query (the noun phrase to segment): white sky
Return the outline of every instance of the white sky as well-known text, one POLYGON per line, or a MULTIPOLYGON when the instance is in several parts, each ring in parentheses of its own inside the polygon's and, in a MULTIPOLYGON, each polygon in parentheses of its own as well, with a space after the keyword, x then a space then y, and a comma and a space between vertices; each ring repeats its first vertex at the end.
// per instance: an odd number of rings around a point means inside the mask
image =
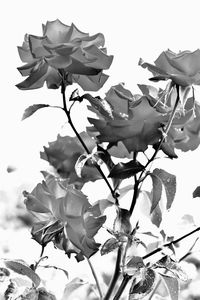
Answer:
MULTIPOLYGON (((72 21, 80 30, 94 34, 101 31, 105 36, 108 54, 114 54, 114 61, 107 73, 111 76, 100 94, 108 90, 110 86, 123 81, 133 94, 138 92, 137 83, 149 83, 147 79, 151 74, 137 65, 140 57, 149 62, 153 62, 162 51, 169 48, 175 52, 181 50, 194 50, 200 47, 200 30, 199 1, 169 0, 165 1, 159 0, 126 0, 122 1, 106 0, 97 1, 93 0, 37 0, 33 1, 21 0, 16 1, 6 0, 1 5, 0 15, 1 41, 1 85, 0 134, 1 141, 0 154, 0 169, 1 184, 0 189, 10 185, 15 185, 33 179, 40 170, 39 152, 47 142, 55 139, 58 133, 69 132, 67 125, 62 129, 62 125, 67 121, 63 113, 52 109, 42 110, 31 118, 21 123, 20 120, 25 108, 35 103, 46 103, 54 105, 61 105, 61 97, 59 91, 48 90, 44 88, 32 91, 20 91, 14 86, 23 79, 15 68, 22 65, 18 55, 16 46, 22 44, 25 32, 39 36, 42 32, 42 23, 58 18, 64 23, 69 25, 72 21), (9 164, 16 166, 18 170, 18 175, 6 174, 6 169, 9 164)), ((191 195, 195 187, 200 184, 199 167, 200 157, 199 159, 200 149, 194 152, 179 154, 180 158, 175 161, 166 160, 162 165, 170 172, 177 174, 179 209, 190 209, 191 195)), ((84 125, 86 117, 83 110, 78 106, 76 110, 75 123, 80 131, 84 125)))

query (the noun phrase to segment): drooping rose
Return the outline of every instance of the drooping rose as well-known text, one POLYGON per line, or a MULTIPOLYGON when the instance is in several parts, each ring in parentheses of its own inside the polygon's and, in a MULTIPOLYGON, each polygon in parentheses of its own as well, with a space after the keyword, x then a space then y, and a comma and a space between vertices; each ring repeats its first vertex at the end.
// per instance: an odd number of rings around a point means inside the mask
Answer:
POLYGON ((152 73, 154 77, 150 79, 155 81, 171 79, 175 84, 179 85, 184 87, 192 85, 200 85, 200 49, 198 49, 193 52, 189 51, 181 51, 177 54, 169 50, 162 52, 153 64, 147 63, 140 59, 139 63, 143 68, 147 68, 152 73))
POLYGON ((98 143, 107 142, 111 145, 115 145, 119 142, 123 143, 129 152, 134 151, 145 151, 149 145, 152 145, 159 141, 161 137, 161 133, 160 129, 164 121, 166 121, 166 116, 158 111, 150 105, 150 103, 147 97, 137 95, 133 96, 130 91, 124 88, 123 85, 119 84, 111 88, 106 95, 105 100, 91 97, 87 97, 93 107, 89 109, 96 113, 101 119, 88 118, 89 122, 95 127, 88 128, 89 132, 97 134, 98 143))
POLYGON ((46 25, 43 25, 43 36, 38 36, 26 34, 22 47, 18 47, 19 55, 22 61, 26 64, 18 69, 22 76, 28 76, 25 80, 17 85, 18 88, 23 90, 41 88, 46 80, 47 88, 56 89, 61 85, 62 78, 65 78, 65 84, 77 83, 85 90, 92 91, 96 91, 101 88, 107 79, 109 77, 103 73, 103 70, 108 69, 112 63, 113 57, 106 54, 106 48, 103 47, 105 42, 103 34, 99 33, 91 36, 87 33, 82 32, 73 24, 70 26, 64 24, 58 19, 54 21, 47 21, 46 25))
POLYGON ((35 240, 44 247, 51 241, 59 248, 65 251, 69 255, 74 252, 78 255, 77 259, 79 260, 83 259, 83 256, 89 257, 98 251, 100 244, 95 242, 94 237, 105 221, 107 217, 100 215, 100 212, 90 204, 86 196, 80 191, 76 189, 71 185, 68 185, 66 181, 57 181, 55 177, 49 174, 44 181, 36 186, 31 193, 24 192, 26 208, 37 218, 37 222, 34 223, 31 233, 35 240))

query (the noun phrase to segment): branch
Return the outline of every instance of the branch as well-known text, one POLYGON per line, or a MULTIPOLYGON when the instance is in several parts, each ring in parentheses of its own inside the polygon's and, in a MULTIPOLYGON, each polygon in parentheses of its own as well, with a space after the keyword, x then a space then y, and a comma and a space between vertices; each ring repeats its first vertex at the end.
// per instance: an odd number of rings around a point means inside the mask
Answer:
MULTIPOLYGON (((137 178, 137 174, 135 174, 134 177, 134 187, 133 196, 130 209, 129 210, 131 216, 135 207, 138 195, 139 189, 139 180, 137 178)), ((133 157, 134 161, 136 161, 138 152, 134 152, 134 156, 133 157)))
MULTIPOLYGON (((61 88, 61 90, 63 101, 63 108, 62 108, 67 116, 68 120, 68 122, 70 125, 75 134, 83 147, 87 154, 91 154, 88 148, 82 139, 75 127, 71 118, 70 112, 71 111, 67 109, 66 101, 65 90, 65 85, 63 81, 61 88)), ((98 164, 95 164, 95 166, 106 183, 108 187, 109 188, 112 195, 116 202, 117 205, 118 203, 118 201, 117 196, 114 190, 110 184, 107 178, 103 172, 98 164)))
MULTIPOLYGON (((143 260, 147 259, 148 257, 152 256, 157 253, 162 251, 163 249, 163 248, 172 246, 173 245, 180 242, 182 240, 199 231, 200 229, 200 227, 197 227, 197 228, 190 232, 178 238, 177 239, 165 244, 161 247, 157 248, 151 252, 142 257, 143 260)), ((129 281, 132 277, 131 275, 125 274, 121 284, 113 300, 117 300, 121 298, 120 297, 129 281)))
POLYGON ((96 283, 96 284, 99 294, 101 300, 103 297, 99 282, 95 271, 91 262, 89 258, 87 258, 87 261, 89 265, 94 278, 96 283))
POLYGON ((140 174, 139 178, 135 177, 134 193, 130 209, 130 213, 131 215, 133 211, 137 200, 139 189, 140 191, 139 184, 143 182, 146 177, 145 175, 142 179, 142 177, 148 166, 153 162, 157 155, 157 154, 161 147, 163 142, 164 142, 167 135, 172 124, 180 98, 179 93, 179 87, 180 86, 176 85, 177 95, 177 97, 171 114, 168 122, 165 129, 164 130, 163 135, 159 143, 159 144, 151 158, 148 161, 145 166, 143 171, 140 174))
MULTIPOLYGON (((152 156, 146 164, 144 170, 146 170, 147 166, 154 160, 157 155, 157 154, 161 147, 163 142, 165 141, 165 137, 166 138, 173 121, 180 98, 179 93, 179 87, 180 86, 176 85, 177 95, 177 97, 171 114, 168 122, 165 129, 164 130, 163 135, 161 139, 157 148, 152 156)), ((139 180, 142 176, 144 171, 140 174, 139 180)))
POLYGON ((120 270, 121 254, 122 254, 121 247, 119 247, 118 250, 116 262, 115 268, 113 276, 109 285, 109 287, 105 296, 103 300, 108 300, 110 297, 116 284, 120 274, 120 270))

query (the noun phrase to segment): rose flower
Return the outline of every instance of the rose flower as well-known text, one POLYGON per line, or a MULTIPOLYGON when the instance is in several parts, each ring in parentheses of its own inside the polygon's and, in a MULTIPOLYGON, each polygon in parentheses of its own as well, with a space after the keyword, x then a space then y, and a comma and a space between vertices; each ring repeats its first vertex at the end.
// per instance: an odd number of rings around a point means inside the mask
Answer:
POLYGON ((44 247, 50 242, 53 242, 55 246, 65 251, 69 258, 71 253, 76 253, 78 261, 79 260, 83 259, 83 255, 88 258, 98 251, 100 244, 95 242, 94 237, 105 221, 107 217, 100 215, 99 209, 91 205, 86 197, 83 193, 67 183, 67 181, 59 181, 53 176, 48 174, 43 182, 38 184, 31 193, 24 191, 26 209, 38 220, 33 225, 31 233, 34 240, 44 247))
POLYGON ((98 119, 88 118, 89 122, 94 126, 88 128, 88 131, 96 136, 99 143, 108 142, 110 146, 115 145, 119 142, 122 142, 128 151, 145 151, 149 145, 152 145, 158 142, 162 136, 161 129, 163 122, 166 122, 166 112, 163 114, 159 112, 153 107, 151 106, 150 102, 146 96, 132 95, 130 91, 124 88, 122 84, 112 87, 108 92, 104 100, 87 96, 92 106, 88 108, 96 113, 100 118, 98 119))
POLYGON ((150 64, 145 62, 141 59, 140 59, 139 63, 143 68, 147 68, 154 76, 151 80, 157 81, 170 79, 176 84, 184 87, 192 85, 200 85, 200 49, 193 52, 189 51, 181 51, 177 54, 169 50, 162 52, 159 56, 154 63, 155 65, 150 64))
POLYGON ((19 55, 22 61, 26 64, 18 69, 22 76, 28 76, 25 80, 17 85, 18 88, 24 90, 41 88, 46 80, 47 88, 54 89, 59 88, 64 77, 66 85, 74 83, 78 83, 84 90, 92 91, 96 91, 102 87, 108 77, 102 71, 109 68, 113 60, 113 56, 108 56, 104 47, 104 36, 100 33, 90 36, 86 33, 81 32, 74 24, 70 26, 64 24, 58 20, 52 21, 48 21, 43 27, 43 36, 30 35, 26 34, 22 47, 18 47, 19 55))

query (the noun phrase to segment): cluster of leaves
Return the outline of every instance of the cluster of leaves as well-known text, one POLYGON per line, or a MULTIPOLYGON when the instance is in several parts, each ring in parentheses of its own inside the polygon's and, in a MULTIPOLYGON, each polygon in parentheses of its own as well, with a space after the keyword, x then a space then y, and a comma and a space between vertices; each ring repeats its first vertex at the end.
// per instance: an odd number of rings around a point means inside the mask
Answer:
MULTIPOLYGON (((200 49, 194 52, 184 51, 176 54, 169 50, 161 53, 153 65, 140 60, 138 64, 147 69, 153 74, 152 81, 168 80, 165 89, 158 88, 148 85, 138 85, 142 94, 134 94, 125 88, 123 84, 112 86, 103 98, 86 93, 81 96, 75 92, 69 98, 70 103, 89 101, 88 110, 97 116, 93 118, 87 118, 91 126, 81 133, 77 132, 70 115, 72 106, 67 102, 65 92, 67 86, 77 82, 85 91, 97 91, 102 87, 108 77, 102 71, 110 67, 113 57, 107 56, 102 33, 91 36, 77 29, 73 23, 70 27, 57 20, 43 24, 43 36, 26 35, 22 47, 18 48, 20 57, 26 64, 18 70, 24 76, 28 76, 23 82, 17 85, 21 90, 39 88, 46 82, 48 88, 61 88, 63 104, 60 108, 64 111, 76 137, 58 135, 57 140, 50 142, 41 154, 41 158, 47 161, 54 169, 54 175, 43 171, 44 180, 35 187, 32 192, 24 192, 26 208, 36 217, 31 233, 33 238, 44 248, 48 243, 53 242, 54 246, 64 251, 70 257, 73 252, 78 260, 88 259, 98 251, 101 245, 100 253, 104 255, 118 249, 118 258, 116 262, 116 270, 104 298, 109 300, 120 273, 123 275, 122 285, 118 289, 114 299, 118 300, 128 281, 132 279, 129 295, 130 300, 140 299, 154 291, 161 277, 172 300, 178 299, 179 279, 185 280, 185 274, 180 268, 177 262, 163 252, 163 257, 152 264, 143 262, 150 256, 162 251, 162 247, 156 248, 148 254, 148 248, 138 236, 139 225, 132 224, 131 217, 141 190, 142 183, 149 176, 152 181, 152 190, 145 193, 149 206, 149 217, 162 237, 161 243, 175 254, 175 241, 169 241, 161 225, 163 212, 170 209, 174 200, 176 191, 176 177, 164 170, 156 168, 152 172, 149 167, 159 151, 171 159, 177 158, 176 149, 184 151, 196 149, 200 143, 200 106, 195 98, 193 85, 200 85, 200 49), (85 184, 103 179, 112 193, 109 197, 92 204, 82 190, 85 184), (107 229, 111 236, 102 245, 96 242, 95 237, 106 221, 105 211, 108 206, 116 207, 116 217, 112 228, 107 229), (124 194, 131 189, 133 193, 129 210, 124 208, 120 193, 124 194), (141 257, 134 254, 139 245, 147 249, 146 256, 141 257), (126 184, 130 177, 134 177, 134 184, 121 188, 122 181, 126 184), (147 158, 146 164, 140 162, 138 153, 144 153, 147 158), (149 159, 146 152, 150 147, 154 154, 149 159), (107 166, 107 175, 102 170, 102 166, 107 166)), ((82 283, 78 278, 66 288, 64 299, 71 297, 73 292, 81 287, 82 283)), ((26 119, 38 110, 50 106, 47 104, 39 104, 28 107, 22 118, 26 119)), ((103 297, 95 277, 100 298, 103 297)), ((199 197, 199 187, 193 195, 199 197)), ((85 298, 89 298, 91 285, 85 298)), ((152 232, 147 234, 155 237, 152 232)))

